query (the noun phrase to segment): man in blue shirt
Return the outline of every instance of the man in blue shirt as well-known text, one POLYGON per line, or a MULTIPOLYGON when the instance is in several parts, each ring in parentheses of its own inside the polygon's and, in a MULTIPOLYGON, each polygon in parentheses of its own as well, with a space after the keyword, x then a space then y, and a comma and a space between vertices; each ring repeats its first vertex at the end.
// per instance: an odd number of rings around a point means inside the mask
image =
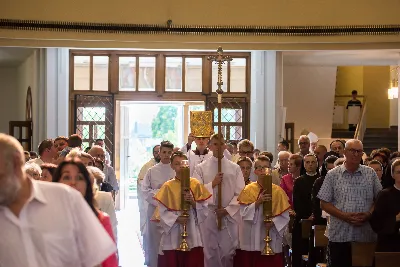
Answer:
POLYGON ((361 158, 363 154, 363 144, 358 140, 353 139, 346 142, 344 153, 346 160, 344 164, 328 172, 326 176, 323 184, 317 196, 321 201, 321 208, 330 214, 329 237, 329 261, 331 267, 352 267, 352 261, 351 242, 372 242, 376 241, 376 236, 368 222, 374 206, 374 201, 382 187, 376 174, 372 168, 366 166, 360 165, 361 158))

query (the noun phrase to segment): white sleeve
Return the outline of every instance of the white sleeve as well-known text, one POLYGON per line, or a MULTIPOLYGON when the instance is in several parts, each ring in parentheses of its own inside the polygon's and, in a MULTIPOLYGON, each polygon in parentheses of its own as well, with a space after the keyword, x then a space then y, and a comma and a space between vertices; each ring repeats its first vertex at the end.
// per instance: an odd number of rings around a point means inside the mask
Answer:
POLYGON ((274 227, 282 238, 286 228, 290 220, 289 212, 287 211, 286 211, 280 215, 273 218, 272 220, 274 224, 274 227))
POLYGON ((69 213, 73 218, 74 224, 76 227, 74 232, 75 236, 75 240, 77 240, 77 246, 82 264, 83 267, 92 267, 100 264, 117 250, 114 242, 110 236, 106 231, 85 200, 79 192, 75 190, 70 190, 71 209, 69 213))
POLYGON ((226 210, 233 219, 234 217, 234 215, 239 211, 240 207, 240 205, 237 199, 239 195, 245 186, 243 175, 239 166, 237 164, 236 173, 236 183, 234 191, 234 196, 227 207, 225 208, 226 210))
POLYGON ((149 170, 146 174, 145 178, 143 179, 142 186, 142 190, 143 198, 150 204, 156 207, 158 204, 158 203, 155 199, 154 201, 154 197, 158 191, 157 189, 153 189, 151 186, 151 169, 149 169, 149 170))
POLYGON ((255 203, 253 203, 249 205, 240 205, 240 213, 242 220, 249 221, 253 221, 254 224, 257 220, 256 212, 255 203))
POLYGON ((209 203, 213 204, 214 202, 214 198, 213 191, 212 182, 205 184, 204 183, 203 174, 201 168, 198 167, 200 166, 196 166, 195 169, 193 176, 193 178, 195 178, 201 182, 205 187, 212 195, 207 201, 209 203))
POLYGON ((174 211, 169 211, 164 205, 160 204, 157 206, 159 207, 160 219, 160 224, 164 231, 168 234, 176 222, 176 221, 179 216, 178 212, 174 211))
POLYGON ((207 207, 208 206, 208 202, 206 201, 202 201, 200 202, 196 202, 196 211, 198 222, 198 223, 202 223, 207 218, 209 210, 207 207))

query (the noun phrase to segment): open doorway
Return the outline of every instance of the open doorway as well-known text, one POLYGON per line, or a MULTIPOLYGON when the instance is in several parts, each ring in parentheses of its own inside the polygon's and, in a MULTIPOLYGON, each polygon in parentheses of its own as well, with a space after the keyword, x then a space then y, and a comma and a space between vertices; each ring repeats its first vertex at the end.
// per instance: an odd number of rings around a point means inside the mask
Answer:
POLYGON ((204 102, 181 102, 175 101, 167 102, 161 101, 155 102, 121 101, 117 106, 120 112, 119 125, 120 132, 119 136, 120 148, 119 154, 120 158, 120 182, 121 186, 120 191, 120 209, 130 209, 135 210, 137 206, 137 178, 141 168, 144 164, 152 158, 152 148, 164 140, 168 140, 178 147, 182 147, 187 140, 187 136, 190 132, 189 119, 190 111, 201 110, 205 109, 204 102))

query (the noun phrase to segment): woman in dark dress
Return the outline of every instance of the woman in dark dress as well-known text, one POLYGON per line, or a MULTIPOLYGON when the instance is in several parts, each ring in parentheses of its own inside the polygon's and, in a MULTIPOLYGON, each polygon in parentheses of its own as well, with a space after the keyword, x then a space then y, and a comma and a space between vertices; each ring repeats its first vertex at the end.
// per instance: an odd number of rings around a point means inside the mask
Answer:
POLYGON ((302 255, 308 255, 308 239, 302 239, 301 222, 302 219, 312 219, 312 204, 311 199, 312 189, 314 184, 316 180, 319 176, 318 169, 318 160, 314 154, 309 154, 303 157, 304 166, 306 173, 295 180, 293 190, 293 207, 295 214, 295 218, 293 226, 292 237, 292 248, 293 252, 292 257, 292 267, 301 267, 302 255))
POLYGON ((394 180, 394 185, 383 190, 379 194, 375 203, 375 207, 370 220, 371 227, 378 235, 377 248, 375 249, 379 252, 400 252, 400 159, 393 161, 391 168, 391 173, 394 180))

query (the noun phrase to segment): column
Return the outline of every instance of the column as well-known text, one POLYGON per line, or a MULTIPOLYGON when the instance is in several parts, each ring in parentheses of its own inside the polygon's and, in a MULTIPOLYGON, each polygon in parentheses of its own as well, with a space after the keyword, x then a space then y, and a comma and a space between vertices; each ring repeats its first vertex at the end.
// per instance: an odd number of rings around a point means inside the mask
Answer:
POLYGON ((276 149, 277 143, 283 139, 283 135, 282 128, 284 128, 283 117, 284 112, 283 103, 283 70, 282 53, 275 51, 251 51, 251 58, 252 65, 251 76, 251 98, 250 121, 251 139, 254 143, 257 149, 269 151, 274 154, 276 159, 276 149))
POLYGON ((45 86, 46 104, 44 105, 46 108, 45 112, 46 116, 46 132, 47 138, 54 138, 61 135, 64 136, 68 136, 68 126, 69 122, 68 117, 69 89, 68 84, 68 72, 69 68, 68 63, 69 57, 68 55, 69 51, 65 48, 47 48, 45 52, 46 56, 45 77, 45 86))

